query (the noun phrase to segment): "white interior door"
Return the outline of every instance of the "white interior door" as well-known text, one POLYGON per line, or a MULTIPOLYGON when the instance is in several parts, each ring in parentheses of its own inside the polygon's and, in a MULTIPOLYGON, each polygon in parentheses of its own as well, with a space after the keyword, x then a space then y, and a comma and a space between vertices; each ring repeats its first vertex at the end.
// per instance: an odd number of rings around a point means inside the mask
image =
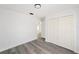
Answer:
POLYGON ((69 49, 74 50, 74 20, 73 16, 66 16, 62 17, 52 18, 48 20, 46 20, 46 31, 47 41, 54 43, 60 46, 62 46, 69 49))

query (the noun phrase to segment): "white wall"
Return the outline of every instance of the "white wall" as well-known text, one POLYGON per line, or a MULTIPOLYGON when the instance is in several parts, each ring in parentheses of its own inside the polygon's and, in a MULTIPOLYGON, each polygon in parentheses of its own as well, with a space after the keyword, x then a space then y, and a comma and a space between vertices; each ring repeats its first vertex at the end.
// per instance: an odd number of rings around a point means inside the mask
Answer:
POLYGON ((58 45, 72 50, 75 51, 75 45, 76 41, 75 43, 76 39, 75 37, 76 33, 75 35, 76 29, 75 31, 76 28, 75 23, 76 19, 74 19, 74 10, 72 13, 72 10, 66 10, 68 11, 64 11, 56 14, 48 17, 48 19, 47 17, 45 23, 46 21, 45 25, 46 23, 45 27, 47 28, 45 30, 46 34, 45 32, 46 38, 46 40, 49 42, 51 42, 58 45))
POLYGON ((74 15, 76 20, 76 52, 79 53, 79 8, 77 8, 73 11, 75 11, 74 15))
POLYGON ((14 47, 20 44, 22 44, 33 40, 36 39, 37 33, 37 26, 39 23, 38 19, 36 17, 32 16, 28 16, 24 14, 18 13, 17 12, 5 9, 1 9, 0 7, 0 51, 6 50, 6 49, 14 47))
POLYGON ((44 18, 41 22, 41 27, 42 37, 45 37, 45 20, 44 18))

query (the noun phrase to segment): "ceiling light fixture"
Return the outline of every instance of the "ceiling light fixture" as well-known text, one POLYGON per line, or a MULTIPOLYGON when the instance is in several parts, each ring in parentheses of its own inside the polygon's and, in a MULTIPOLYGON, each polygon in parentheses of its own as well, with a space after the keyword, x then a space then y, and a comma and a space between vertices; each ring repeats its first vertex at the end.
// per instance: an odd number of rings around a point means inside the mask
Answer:
POLYGON ((38 9, 41 8, 41 4, 35 4, 34 7, 38 9))
POLYGON ((35 15, 33 13, 29 13, 31 15, 35 15))

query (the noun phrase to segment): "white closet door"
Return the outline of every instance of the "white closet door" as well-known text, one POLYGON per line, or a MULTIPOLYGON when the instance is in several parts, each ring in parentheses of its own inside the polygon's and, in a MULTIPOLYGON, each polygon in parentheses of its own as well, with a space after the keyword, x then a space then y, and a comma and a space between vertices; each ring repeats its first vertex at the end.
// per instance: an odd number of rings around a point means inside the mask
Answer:
POLYGON ((69 49, 74 50, 74 21, 73 16, 66 16, 62 17, 54 18, 47 20, 47 23, 46 28, 47 30, 46 29, 47 34, 46 37, 47 35, 47 41, 54 43, 60 46, 62 46, 69 49))

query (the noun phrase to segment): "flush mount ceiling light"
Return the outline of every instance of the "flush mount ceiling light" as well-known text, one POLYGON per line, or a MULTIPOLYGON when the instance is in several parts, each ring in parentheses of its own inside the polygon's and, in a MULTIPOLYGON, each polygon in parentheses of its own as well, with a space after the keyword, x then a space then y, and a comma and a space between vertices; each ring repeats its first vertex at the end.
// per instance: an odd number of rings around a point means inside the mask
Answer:
POLYGON ((38 9, 41 8, 41 4, 35 4, 34 7, 38 9))
MULTIPOLYGON (((37 9, 41 8, 41 4, 34 4, 34 7, 37 9)), ((33 15, 35 14, 31 12, 28 14, 33 15)))

